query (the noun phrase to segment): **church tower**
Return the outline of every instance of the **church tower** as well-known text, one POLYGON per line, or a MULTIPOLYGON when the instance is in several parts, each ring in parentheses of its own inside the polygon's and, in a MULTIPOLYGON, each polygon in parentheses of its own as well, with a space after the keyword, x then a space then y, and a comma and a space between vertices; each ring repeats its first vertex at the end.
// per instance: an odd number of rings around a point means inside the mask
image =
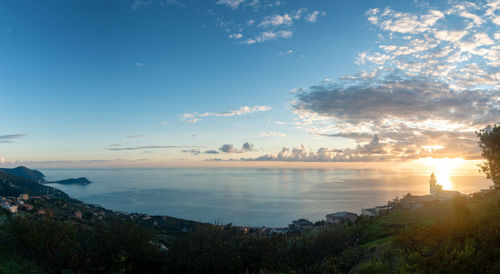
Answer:
POLYGON ((432 196, 436 195, 440 191, 442 190, 442 186, 438 185, 437 182, 436 178, 434 174, 435 173, 432 173, 429 180, 430 194, 432 196))

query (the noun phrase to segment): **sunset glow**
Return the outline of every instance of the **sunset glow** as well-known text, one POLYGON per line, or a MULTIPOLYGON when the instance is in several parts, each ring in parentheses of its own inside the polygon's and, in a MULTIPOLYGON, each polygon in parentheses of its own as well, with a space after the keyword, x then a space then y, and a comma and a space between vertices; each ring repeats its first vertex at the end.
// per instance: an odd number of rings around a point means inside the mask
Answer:
POLYGON ((453 183, 450 177, 454 175, 458 170, 468 162, 461 158, 449 158, 435 159, 430 157, 428 158, 423 158, 418 161, 422 163, 428 167, 429 173, 433 172, 435 175, 437 180, 437 184, 442 185, 445 190, 453 190, 453 183))
MULTIPOLYGON (((1 116, 5 117, 0 134, 0 164, 5 166, 70 167, 119 167, 270 166, 307 168, 344 166, 350 163, 357 168, 412 163, 420 158, 480 160, 476 131, 498 121, 499 85, 497 69, 500 65, 497 5, 442 2, 420 5, 413 1, 389 1, 382 5, 369 1, 361 1, 362 5, 344 5, 337 1, 225 0, 221 1, 141 0, 113 1, 103 10, 101 1, 82 1, 82 8, 74 9, 72 2, 56 0, 51 5, 10 0, 0 4, 0 9, 10 16, 0 26, 3 50, 2 63, 6 70, 0 80, 1 116), (93 32, 105 25, 101 38, 93 32), (80 14, 92 14, 103 12, 95 18, 80 14), (52 71, 42 65, 50 62, 52 71), (74 26, 61 29, 53 26, 74 26), (138 26, 125 29, 117 26, 138 26), (51 45, 59 45, 56 51, 51 45)), ((444 187, 451 188, 450 174, 456 161, 434 160, 428 168, 438 173, 444 187)))

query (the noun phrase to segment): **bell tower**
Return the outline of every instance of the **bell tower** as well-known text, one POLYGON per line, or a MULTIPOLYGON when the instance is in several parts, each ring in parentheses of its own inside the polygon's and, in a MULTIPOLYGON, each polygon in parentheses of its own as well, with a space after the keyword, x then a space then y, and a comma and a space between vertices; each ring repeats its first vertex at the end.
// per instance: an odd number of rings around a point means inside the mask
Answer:
POLYGON ((437 181, 435 176, 433 172, 430 176, 429 183, 430 191, 430 195, 433 196, 437 194, 441 189, 442 188, 441 186, 437 184, 437 181))

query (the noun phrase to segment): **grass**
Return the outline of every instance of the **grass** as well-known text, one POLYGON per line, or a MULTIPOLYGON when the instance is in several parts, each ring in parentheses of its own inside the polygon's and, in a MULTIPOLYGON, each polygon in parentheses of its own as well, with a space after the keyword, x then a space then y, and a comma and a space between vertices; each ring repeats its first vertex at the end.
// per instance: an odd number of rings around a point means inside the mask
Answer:
POLYGON ((448 203, 443 203, 431 207, 414 210, 403 210, 379 217, 372 222, 364 229, 359 241, 359 244, 366 246, 370 246, 375 245, 389 241, 393 235, 398 233, 407 226, 411 225, 426 226, 431 225, 452 215, 453 211, 451 205, 448 203))

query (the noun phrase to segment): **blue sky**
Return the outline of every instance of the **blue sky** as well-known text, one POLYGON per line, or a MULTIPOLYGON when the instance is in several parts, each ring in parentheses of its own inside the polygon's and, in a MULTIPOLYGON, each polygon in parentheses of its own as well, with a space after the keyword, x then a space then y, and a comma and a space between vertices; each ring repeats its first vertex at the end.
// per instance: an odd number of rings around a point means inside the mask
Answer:
POLYGON ((474 3, 461 2, 381 1, 291 1, 235 0, 191 1, 184 0, 56 1, 7 1, 0 2, 0 159, 3 164, 31 163, 35 165, 63 166, 68 165, 190 165, 230 159, 241 161, 331 162, 412 160, 421 157, 461 157, 474 160, 478 154, 472 133, 478 128, 498 120, 499 47, 500 3, 493 1, 474 3), (468 117, 461 116, 457 109, 468 109, 468 117))

